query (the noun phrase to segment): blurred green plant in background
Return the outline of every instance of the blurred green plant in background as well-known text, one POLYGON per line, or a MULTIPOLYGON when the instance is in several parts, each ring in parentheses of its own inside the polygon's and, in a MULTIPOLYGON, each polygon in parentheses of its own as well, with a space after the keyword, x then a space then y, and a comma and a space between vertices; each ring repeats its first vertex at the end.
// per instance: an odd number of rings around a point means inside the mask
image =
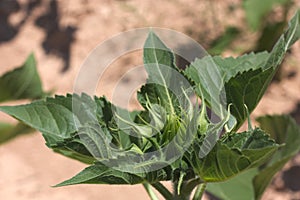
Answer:
MULTIPOLYGON (((36 62, 35 58, 33 54, 29 55, 24 64, 17 68, 4 74, 0 78, 0 103, 10 101, 23 100, 27 99, 28 100, 40 99, 46 96, 48 94, 43 91, 42 86, 41 80, 36 67, 36 62)), ((12 124, 8 123, 0 122, 0 144, 6 142, 11 139, 19 135, 29 133, 35 130, 26 125, 22 123, 12 124)))

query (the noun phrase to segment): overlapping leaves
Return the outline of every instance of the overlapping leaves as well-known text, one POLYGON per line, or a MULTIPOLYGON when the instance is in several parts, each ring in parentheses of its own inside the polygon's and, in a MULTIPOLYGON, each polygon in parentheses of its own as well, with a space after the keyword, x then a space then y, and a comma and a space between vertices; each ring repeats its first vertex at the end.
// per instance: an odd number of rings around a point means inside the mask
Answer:
POLYGON ((290 22, 288 30, 282 35, 270 53, 265 52, 256 54, 250 54, 235 58, 222 58, 218 56, 214 57, 208 56, 203 59, 196 59, 184 73, 197 87, 201 86, 204 91, 205 99, 211 107, 215 107, 219 103, 224 103, 224 105, 232 105, 231 112, 237 121, 236 130, 240 127, 247 117, 247 112, 245 105, 250 113, 253 111, 262 97, 266 89, 283 59, 286 52, 300 37, 300 16, 298 11, 290 22), (221 101, 223 96, 226 96, 226 102, 221 101))
POLYGON ((250 130, 244 133, 228 132, 219 139, 219 133, 232 118, 228 108, 232 105, 231 112, 236 119, 237 124, 230 124, 226 130, 236 129, 243 123, 247 116, 246 107, 250 113, 255 107, 262 96, 277 67, 287 50, 299 37, 299 14, 292 19, 289 30, 281 38, 271 53, 250 54, 234 59, 208 56, 191 64, 185 71, 180 71, 175 65, 173 54, 154 33, 150 32, 144 47, 144 63, 149 76, 147 82, 138 93, 138 99, 145 110, 129 112, 113 105, 104 98, 74 95, 58 96, 24 105, 10 107, 2 106, 0 110, 12 116, 38 130, 43 134, 49 147, 66 156, 82 161, 91 165, 70 180, 64 182, 58 186, 84 183, 105 184, 134 184, 146 182, 154 183, 159 181, 170 180, 180 182, 173 173, 177 171, 192 171, 192 179, 197 177, 206 182, 213 182, 224 181, 239 174, 248 169, 260 166, 271 155, 280 147, 265 132, 259 129, 250 130), (221 119, 219 123, 214 123, 208 120, 205 103, 210 107, 212 111, 221 119), (193 105, 190 99, 195 92, 202 101, 202 105, 193 105), (203 152, 207 144, 209 152, 203 152), (189 78, 188 82, 185 77, 189 78))
POLYGON ((218 182, 226 180, 240 173, 245 170, 258 166, 265 162, 278 148, 279 146, 272 140, 263 131, 259 129, 254 129, 256 130, 240 133, 232 133, 221 138, 206 157, 199 159, 198 153, 199 151, 199 143, 195 143, 193 147, 193 152, 190 157, 190 160, 195 160, 190 162, 192 164, 195 171, 205 182, 218 182))
POLYGON ((272 179, 273 176, 294 156, 300 151, 300 128, 292 118, 287 116, 266 116, 258 118, 258 121, 263 129, 270 134, 270 136, 278 143, 282 145, 274 155, 269 157, 269 159, 263 166, 254 168, 251 170, 241 174, 228 181, 221 183, 214 183, 209 185, 208 190, 215 195, 225 200, 239 200, 242 194, 244 200, 260 199, 264 191, 272 179), (239 187, 239 191, 233 192, 232 189, 239 187))
MULTIPOLYGON (((0 78, 0 102, 25 99, 37 99, 42 98, 45 94, 42 88, 42 85, 36 67, 36 62, 32 53, 26 60, 23 65, 15 69, 4 74, 0 78)), ((19 135, 32 132, 34 130, 29 127, 21 123, 14 125, 7 123, 0 123, 0 143, 3 143, 19 135)))
MULTIPOLYGON (((90 164, 95 163, 70 180, 61 185, 84 183, 136 184, 144 181, 153 182, 171 179, 175 170, 182 165, 181 160, 185 152, 192 144, 194 156, 185 165, 192 170, 205 181, 221 181, 237 174, 255 164, 261 157, 261 152, 267 155, 271 153, 277 148, 274 143, 269 142, 253 150, 257 157, 252 157, 246 153, 251 151, 247 148, 239 150, 220 140, 202 160, 196 159, 200 150, 198 145, 203 143, 205 132, 200 134, 197 127, 200 116, 197 105, 193 106, 189 99, 189 84, 173 65, 173 55, 152 32, 148 38, 146 45, 154 45, 150 48, 164 47, 163 51, 151 50, 149 52, 145 51, 145 63, 150 77, 139 93, 139 98, 145 109, 143 112, 134 112, 130 113, 109 103, 105 98, 91 97, 84 94, 80 96, 76 95, 58 96, 35 102, 30 104, 11 107, 1 107, 1 110, 36 129, 42 133, 49 147, 64 155, 90 164), (222 176, 217 166, 220 161, 226 154, 228 159, 233 156, 241 162, 234 163, 235 169, 228 165, 228 160, 223 159, 222 176), (170 86, 181 82, 179 89, 170 90, 170 86), (146 155, 150 152, 159 152, 152 155, 150 160, 146 155), (115 162, 114 168, 103 165, 99 161, 109 165, 115 162), (168 157, 173 154, 180 155, 173 158, 168 157), (163 148, 171 144, 172 148, 163 148), (155 130, 157 134, 152 134, 155 130), (180 78, 184 81, 179 82, 180 78)), ((208 130, 214 130, 214 126, 218 126, 218 132, 223 126, 210 124, 208 130)), ((265 136, 258 139, 258 141, 268 141, 265 136)), ((217 133, 212 132, 215 138, 217 133)))

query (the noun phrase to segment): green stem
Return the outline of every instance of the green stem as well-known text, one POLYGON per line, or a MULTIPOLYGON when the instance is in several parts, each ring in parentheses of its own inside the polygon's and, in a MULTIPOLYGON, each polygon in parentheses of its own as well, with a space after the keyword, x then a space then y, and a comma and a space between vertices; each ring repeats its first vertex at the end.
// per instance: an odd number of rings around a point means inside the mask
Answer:
POLYGON ((206 185, 206 183, 203 183, 199 185, 196 190, 194 195, 193 200, 201 200, 203 195, 205 191, 206 185))
POLYGON ((200 184, 204 183, 203 182, 200 178, 197 178, 193 179, 187 182, 181 192, 187 194, 191 194, 195 187, 199 185, 200 184))
MULTIPOLYGON (((195 178, 193 179, 192 179, 188 181, 184 182, 184 183, 181 188, 180 194, 176 193, 174 195, 174 199, 179 200, 189 200, 192 192, 195 188, 196 187, 200 184, 203 184, 203 181, 199 178, 195 178)), ((174 188, 176 186, 177 188, 176 181, 174 184, 174 188)))
POLYGON ((143 185, 148 194, 151 199, 152 200, 160 200, 158 198, 152 189, 150 184, 148 183, 143 183, 143 185))
POLYGON ((188 197, 183 193, 181 191, 184 186, 185 185, 181 185, 183 184, 178 182, 180 181, 177 181, 173 182, 173 196, 174 198, 172 199, 177 200, 188 200, 188 197))
POLYGON ((155 182, 157 183, 152 183, 151 185, 167 200, 173 200, 173 196, 171 192, 163 185, 159 182, 155 182))

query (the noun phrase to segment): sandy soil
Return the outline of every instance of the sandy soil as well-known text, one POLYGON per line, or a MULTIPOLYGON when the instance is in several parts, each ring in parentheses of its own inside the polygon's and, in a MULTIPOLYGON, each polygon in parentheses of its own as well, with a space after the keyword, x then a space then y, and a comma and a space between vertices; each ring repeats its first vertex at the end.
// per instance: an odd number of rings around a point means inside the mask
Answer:
MULTIPOLYGON (((239 0, 215 1, 178 0, 170 1, 158 0, 158 1, 118 0, 120 1, 104 0, 58 0, 56 7, 59 14, 52 13, 53 17, 49 22, 49 6, 50 0, 31 1, 37 3, 30 8, 27 0, 20 0, 20 9, 8 16, 11 26, 17 27, 17 31, 9 41, 0 41, 0 74, 21 64, 30 52, 34 52, 38 62, 38 69, 40 73, 46 90, 55 90, 55 93, 61 94, 72 93, 74 82, 84 60, 97 45, 114 35, 130 29, 150 26, 174 29, 189 35, 205 43, 204 35, 210 40, 218 35, 226 25, 242 24, 244 15, 240 10, 234 11, 234 17, 222 20, 227 13, 217 11, 223 9, 225 4, 229 2, 233 5, 239 4, 239 0), (58 33, 58 44, 53 43, 50 37, 58 33), (53 27, 58 27, 59 32, 51 32, 53 27), (25 18, 26 19, 19 28, 18 24, 25 18), (69 49, 69 55, 65 53, 69 49)), ((60 200, 71 198, 75 200, 102 199, 122 200, 129 199, 133 200, 149 199, 141 186, 121 186, 85 185, 56 188, 49 187, 72 176, 86 166, 82 164, 53 153, 45 147, 43 137, 38 133, 22 136, 0 146, 0 200, 27 200, 31 199, 46 200, 60 200)), ((273 83, 265 96, 254 113, 253 118, 262 114, 285 113, 293 112, 297 117, 297 105, 300 101, 300 45, 298 42, 294 47, 288 61, 285 62, 284 72, 288 74, 294 72, 295 76, 283 79, 280 83, 273 83)), ((107 71, 97 90, 98 94, 112 95, 114 86, 126 71, 142 63, 137 57, 141 55, 137 52, 130 56, 125 57, 113 65, 121 65, 115 70, 107 71)), ((288 188, 280 188, 280 173, 273 186, 269 189, 263 199, 300 199, 299 190, 293 192, 288 188)), ((300 166, 299 158, 295 158, 294 162, 286 166, 286 171, 292 166, 300 166)), ((14 121, 3 114, 0 114, 0 119, 6 121, 14 121)), ((125 84, 135 84, 133 75, 125 84)), ((235 55, 234 52, 225 52, 225 55, 235 55)), ((130 105, 135 109, 136 105, 134 102, 130 105)))

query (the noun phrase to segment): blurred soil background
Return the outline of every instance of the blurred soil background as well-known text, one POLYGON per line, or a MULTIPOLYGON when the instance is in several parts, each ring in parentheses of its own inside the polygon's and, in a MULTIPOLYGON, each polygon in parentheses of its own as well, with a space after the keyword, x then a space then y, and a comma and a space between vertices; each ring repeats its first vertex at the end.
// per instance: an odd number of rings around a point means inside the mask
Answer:
MULTIPOLYGON (((75 80, 85 59, 94 48, 102 42, 117 34, 136 28, 151 27, 158 27, 172 29, 185 34, 191 37, 202 45, 210 54, 221 54, 225 56, 236 56, 246 52, 266 50, 270 50, 289 19, 300 6, 300 0, 291 0, 284 4, 273 5, 267 16, 263 15, 257 22, 247 22, 247 14, 242 0, 159 0, 153 1, 123 0, 0 0, 0 75, 22 64, 25 59, 32 51, 35 55, 45 91, 53 91, 57 94, 72 93, 75 80)), ((129 199, 134 200, 149 199, 142 186, 79 185, 60 188, 50 187, 74 175, 86 166, 54 153, 45 146, 42 136, 38 133, 20 136, 6 143, 0 145, 0 200, 63 200, 67 199, 80 200, 100 199, 123 200, 129 199)), ((278 74, 252 116, 253 120, 258 116, 266 114, 291 114, 300 124, 300 44, 298 41, 293 47, 286 57, 278 74)), ((112 96, 116 85, 121 78, 120 88, 137 87, 136 79, 140 75, 133 75, 122 80, 122 76, 129 70, 142 64, 141 51, 136 51, 123 56, 112 64, 113 67, 106 71, 99 82, 96 95, 107 95, 109 100, 112 96)), ((287 164, 281 172, 277 174, 264 196, 263 200, 289 199, 300 200, 300 156, 297 156, 287 164)), ((8 122, 14 122, 14 120, 0 113, 0 120, 8 122)), ((133 100, 129 106, 131 108, 138 108, 137 102, 133 100)), ((117 99, 122 100, 122 94, 117 93, 117 99)), ((215 199, 206 195, 205 199, 215 199)))

